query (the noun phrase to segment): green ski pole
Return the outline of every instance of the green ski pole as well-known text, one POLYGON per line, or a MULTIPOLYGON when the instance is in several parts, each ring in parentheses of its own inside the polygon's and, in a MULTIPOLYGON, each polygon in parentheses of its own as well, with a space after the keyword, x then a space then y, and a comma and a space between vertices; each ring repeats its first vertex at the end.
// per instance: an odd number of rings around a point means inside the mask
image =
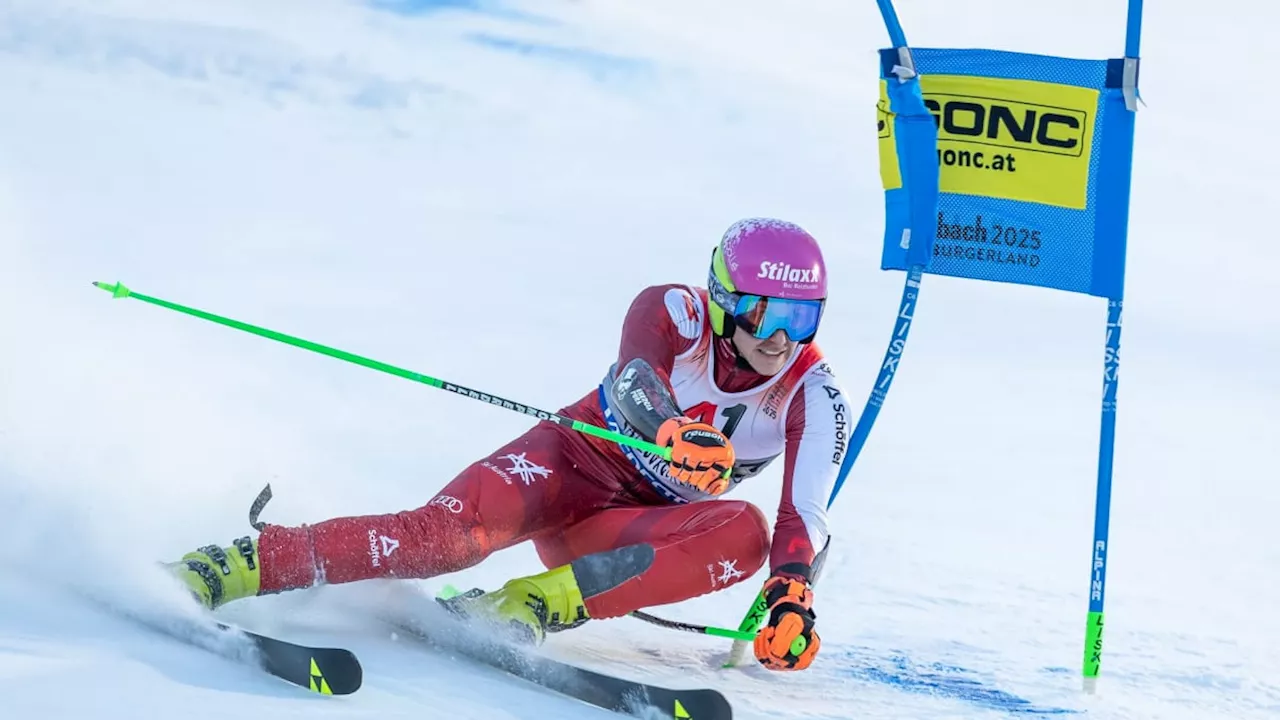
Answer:
MULTIPOLYGON (((722 669, 740 665, 744 659, 748 648, 768 616, 768 605, 762 589, 743 618, 736 633, 732 636, 727 634, 721 636, 734 638, 734 642, 727 658, 722 665, 722 669)), ((815 557, 811 566, 812 578, 811 585, 815 587, 821 575, 830 546, 830 535, 823 548, 815 557)))
POLYGON ((700 634, 731 639, 736 641, 750 643, 754 641, 756 634, 754 630, 746 632, 712 626, 708 626, 671 620, 658 617, 643 611, 638 610, 629 613, 630 616, 664 628, 697 634, 700 634))
POLYGON ((273 340, 444 390, 510 410, 562 425, 579 432, 655 454, 667 460, 671 459, 671 450, 646 441, 503 398, 317 343, 136 292, 120 283, 93 282, 94 286, 111 293, 114 299, 131 298, 273 340))

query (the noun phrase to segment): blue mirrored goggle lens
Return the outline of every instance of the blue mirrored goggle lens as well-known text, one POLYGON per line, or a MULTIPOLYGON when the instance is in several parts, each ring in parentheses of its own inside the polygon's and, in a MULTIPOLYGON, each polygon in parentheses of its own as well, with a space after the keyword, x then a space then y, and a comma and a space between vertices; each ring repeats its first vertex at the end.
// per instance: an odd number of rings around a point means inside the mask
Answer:
POLYGON ((815 335, 821 317, 824 304, 822 300, 795 300, 765 297, 754 295, 746 295, 739 298, 734 314, 735 323, 759 339, 766 339, 782 329, 792 341, 806 340, 815 335))

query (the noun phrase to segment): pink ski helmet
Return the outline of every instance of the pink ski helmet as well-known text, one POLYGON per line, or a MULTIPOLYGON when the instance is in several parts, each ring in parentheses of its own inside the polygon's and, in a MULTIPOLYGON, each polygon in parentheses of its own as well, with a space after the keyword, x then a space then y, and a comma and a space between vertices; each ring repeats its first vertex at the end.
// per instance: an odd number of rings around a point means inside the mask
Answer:
POLYGON ((807 232, 793 223, 771 218, 747 218, 734 223, 726 232, 713 252, 708 284, 709 296, 709 319, 716 334, 722 337, 732 336, 736 325, 760 338, 768 338, 781 329, 794 342, 811 342, 816 334, 827 296, 827 274, 821 251, 816 240, 807 232))

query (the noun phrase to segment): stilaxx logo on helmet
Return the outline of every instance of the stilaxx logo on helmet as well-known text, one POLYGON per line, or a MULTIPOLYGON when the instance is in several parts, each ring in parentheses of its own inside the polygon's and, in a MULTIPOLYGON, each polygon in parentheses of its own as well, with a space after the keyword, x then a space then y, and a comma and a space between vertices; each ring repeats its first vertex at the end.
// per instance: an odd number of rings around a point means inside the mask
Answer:
POLYGON ((760 265, 760 269, 756 277, 790 282, 815 283, 819 281, 818 268, 796 268, 786 263, 763 261, 760 265))

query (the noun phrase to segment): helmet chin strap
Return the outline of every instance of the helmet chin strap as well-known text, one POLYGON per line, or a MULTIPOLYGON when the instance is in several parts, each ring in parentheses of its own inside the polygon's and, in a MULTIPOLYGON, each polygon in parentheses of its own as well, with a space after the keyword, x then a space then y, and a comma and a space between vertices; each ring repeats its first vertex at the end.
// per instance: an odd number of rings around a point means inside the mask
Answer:
POLYGON ((744 370, 749 370, 753 372, 757 372, 750 364, 749 362, 736 346, 735 343, 733 347, 735 358, 735 367, 744 370))
POLYGON ((733 339, 733 335, 722 339, 728 343, 733 352, 735 368, 742 370, 748 370, 755 372, 754 368, 749 363, 736 344, 733 339))

